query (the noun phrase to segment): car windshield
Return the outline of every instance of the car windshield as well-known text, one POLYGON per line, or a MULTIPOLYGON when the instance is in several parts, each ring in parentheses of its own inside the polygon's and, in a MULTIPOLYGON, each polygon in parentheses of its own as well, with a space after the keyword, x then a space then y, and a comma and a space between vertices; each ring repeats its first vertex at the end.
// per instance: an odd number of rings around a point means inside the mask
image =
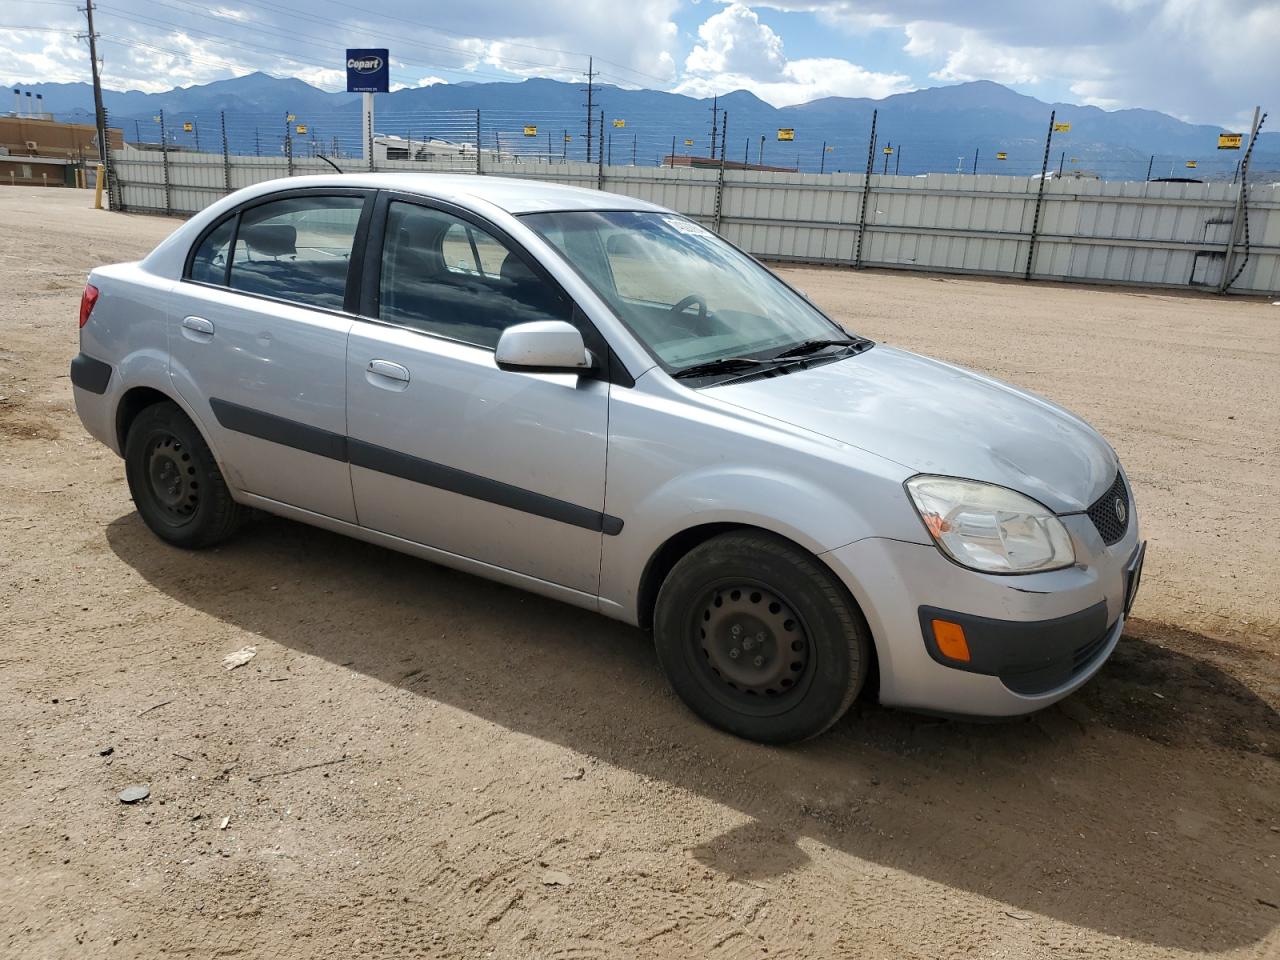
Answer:
POLYGON ((848 335, 761 265, 693 221, 674 214, 630 211, 570 211, 527 214, 521 218, 563 255, 665 367, 671 373, 729 358, 768 360, 800 344, 842 339, 848 335))

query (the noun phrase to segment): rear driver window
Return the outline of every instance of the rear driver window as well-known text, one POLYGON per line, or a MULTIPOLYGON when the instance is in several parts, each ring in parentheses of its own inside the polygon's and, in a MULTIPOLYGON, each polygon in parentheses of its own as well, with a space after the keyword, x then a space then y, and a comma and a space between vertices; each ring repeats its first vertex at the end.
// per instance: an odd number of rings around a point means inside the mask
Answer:
MULTIPOLYGON (((231 265, 230 286, 234 289, 315 307, 337 310, 343 309, 351 251, 364 200, 359 197, 329 197, 305 196, 274 201, 249 208, 242 213, 231 265)), ((193 265, 193 279, 200 259, 199 252, 193 265)))

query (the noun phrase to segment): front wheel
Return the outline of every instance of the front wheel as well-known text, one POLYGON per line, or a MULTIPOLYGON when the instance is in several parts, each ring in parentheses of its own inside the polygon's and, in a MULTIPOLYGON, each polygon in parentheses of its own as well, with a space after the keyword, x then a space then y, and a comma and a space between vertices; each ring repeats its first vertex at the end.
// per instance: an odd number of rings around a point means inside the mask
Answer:
POLYGON ((241 523, 247 511, 233 500, 212 454, 197 428, 176 403, 165 401, 145 408, 130 425, 125 444, 125 460, 127 481, 137 510, 148 527, 159 537, 176 546, 192 549, 212 546, 228 538, 241 523))
POLYGON ((786 541, 770 534, 745 532, 720 535, 693 549, 674 566, 659 591, 653 622, 658 657, 675 691, 693 711, 711 724, 742 737, 768 743, 788 743, 813 737, 825 731, 847 711, 866 679, 870 657, 869 629, 855 603, 832 573, 813 557, 786 541))

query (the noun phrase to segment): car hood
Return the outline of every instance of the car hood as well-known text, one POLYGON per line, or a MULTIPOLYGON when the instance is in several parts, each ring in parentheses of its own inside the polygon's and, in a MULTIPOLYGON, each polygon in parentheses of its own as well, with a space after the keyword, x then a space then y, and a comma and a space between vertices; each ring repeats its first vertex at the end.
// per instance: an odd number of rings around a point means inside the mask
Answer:
POLYGON ((706 390, 707 396, 863 449, 913 470, 991 482, 1023 492, 1060 514, 1085 509, 1113 483, 1119 462, 1109 444, 1085 422, 1049 401, 1001 382, 952 365, 879 344, 865 353, 783 374, 718 385, 706 390))

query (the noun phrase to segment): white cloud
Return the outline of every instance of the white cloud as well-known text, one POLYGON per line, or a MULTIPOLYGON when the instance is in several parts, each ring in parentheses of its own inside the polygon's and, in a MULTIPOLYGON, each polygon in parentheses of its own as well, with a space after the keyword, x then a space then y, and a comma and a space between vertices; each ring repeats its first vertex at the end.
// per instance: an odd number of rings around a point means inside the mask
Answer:
POLYGON ((707 19, 698 29, 699 42, 685 59, 685 75, 675 90, 699 97, 744 88, 776 106, 790 105, 828 96, 863 96, 879 98, 911 88, 910 78, 904 74, 873 72, 847 60, 826 57, 789 60, 784 53, 782 38, 746 5, 734 2, 707 19))
POLYGON ((759 0, 756 7, 808 13, 854 37, 877 31, 896 32, 902 37, 907 69, 945 82, 988 79, 1020 87, 1025 92, 1051 99, 1070 96, 1105 108, 1147 107, 1199 122, 1227 122, 1256 101, 1264 103, 1280 88, 1280 4, 1275 0, 1078 0, 1070 5, 999 0, 759 0))
POLYGON ((301 67, 291 71, 292 75, 316 87, 333 91, 334 90, 346 90, 346 69, 314 67, 301 67))
POLYGON ((785 74, 786 62, 781 38, 768 26, 762 23, 754 11, 738 3, 733 3, 700 25, 698 34, 701 41, 686 58, 685 69, 694 74, 730 74, 751 76, 763 80, 781 79, 785 74))
POLYGON ((907 41, 904 49, 910 56, 943 59, 942 65, 929 73, 929 77, 945 82, 963 82, 981 79, 991 80, 1009 85, 1037 84, 1042 79, 1036 64, 1043 63, 1044 50, 1012 48, 990 43, 981 32, 926 22, 913 22, 905 26, 907 41))

